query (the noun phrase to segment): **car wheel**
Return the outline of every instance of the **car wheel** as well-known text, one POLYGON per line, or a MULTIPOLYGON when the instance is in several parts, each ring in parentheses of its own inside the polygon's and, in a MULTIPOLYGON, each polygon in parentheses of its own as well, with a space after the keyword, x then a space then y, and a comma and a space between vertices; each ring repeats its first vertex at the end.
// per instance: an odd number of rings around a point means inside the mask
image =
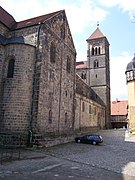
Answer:
POLYGON ((77 141, 77 143, 80 143, 81 142, 79 138, 77 141))
POLYGON ((95 145, 97 144, 94 140, 92 144, 95 145))

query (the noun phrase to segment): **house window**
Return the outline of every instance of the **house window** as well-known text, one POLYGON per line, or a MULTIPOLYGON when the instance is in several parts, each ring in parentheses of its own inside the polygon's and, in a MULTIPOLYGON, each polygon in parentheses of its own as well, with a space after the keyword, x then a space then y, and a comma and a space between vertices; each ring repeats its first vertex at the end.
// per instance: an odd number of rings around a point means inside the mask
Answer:
POLYGON ((55 63, 56 55, 56 48, 53 42, 52 41, 50 48, 50 62, 55 63))
POLYGON ((71 69, 71 61, 68 55, 67 58, 67 72, 70 73, 71 69))
POLYGON ((14 67, 15 61, 14 59, 11 59, 8 64, 8 67, 7 78, 13 78, 14 71, 14 67))
POLYGON ((49 114, 49 124, 53 123, 52 122, 52 111, 50 109, 49 114))
POLYGON ((86 111, 85 110, 85 105, 83 101, 82 103, 82 112, 86 111))

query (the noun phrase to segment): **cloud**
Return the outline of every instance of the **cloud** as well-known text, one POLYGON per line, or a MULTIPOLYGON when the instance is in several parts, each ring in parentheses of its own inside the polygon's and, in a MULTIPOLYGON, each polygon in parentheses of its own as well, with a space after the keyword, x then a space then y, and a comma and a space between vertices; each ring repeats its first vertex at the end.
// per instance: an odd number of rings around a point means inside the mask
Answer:
POLYGON ((55 11, 62 10, 60 9, 65 9, 70 26, 71 30, 73 34, 81 34, 84 30, 87 27, 98 21, 102 22, 105 18, 107 16, 108 12, 101 8, 96 6, 96 5, 93 0, 78 0, 74 1, 68 0, 70 1, 50 0, 45 0, 47 1, 39 0, 12 0, 0 0, 0 2, 1 6, 7 10, 10 14, 12 14, 14 18, 18 21, 38 16, 55 11))
POLYGON ((100 3, 108 7, 112 7, 117 6, 121 9, 124 11, 122 12, 128 12, 129 15, 132 20, 133 16, 134 14, 135 16, 135 1, 133 0, 112 0, 114 1, 106 0, 99 0, 100 3))
POLYGON ((127 99, 127 92, 126 77, 125 73, 127 65, 132 59, 133 57, 130 56, 128 52, 124 52, 119 56, 115 57, 111 57, 110 62, 110 74, 111 90, 111 98, 112 100, 116 100, 116 98, 123 100, 121 99, 127 99))

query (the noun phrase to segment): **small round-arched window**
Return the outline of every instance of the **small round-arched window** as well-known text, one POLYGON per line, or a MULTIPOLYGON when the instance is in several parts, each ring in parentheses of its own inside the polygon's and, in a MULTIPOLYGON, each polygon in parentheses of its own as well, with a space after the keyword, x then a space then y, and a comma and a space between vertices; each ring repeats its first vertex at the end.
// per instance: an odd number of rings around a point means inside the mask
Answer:
POLYGON ((8 66, 7 77, 8 78, 13 78, 14 71, 14 67, 15 61, 16 60, 13 59, 9 60, 8 66))
POLYGON ((99 67, 99 63, 98 60, 95 60, 94 63, 94 68, 98 68, 99 67))

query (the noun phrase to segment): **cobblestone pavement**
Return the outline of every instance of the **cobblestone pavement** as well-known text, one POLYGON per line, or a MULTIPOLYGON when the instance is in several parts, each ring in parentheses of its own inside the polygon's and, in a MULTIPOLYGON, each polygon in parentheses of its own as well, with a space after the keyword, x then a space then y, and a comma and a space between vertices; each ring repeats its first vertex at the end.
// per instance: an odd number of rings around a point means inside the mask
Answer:
POLYGON ((87 179, 98 180, 113 180, 117 179, 124 180, 130 180, 135 179, 135 135, 131 135, 125 130, 122 129, 118 130, 103 130, 99 132, 103 136, 104 143, 100 145, 80 144, 73 142, 65 144, 52 147, 46 148, 27 150, 23 151, 21 155, 21 160, 17 161, 5 162, 0 166, 0 179, 30 179, 61 180, 71 179, 76 180, 83 180, 87 179))

